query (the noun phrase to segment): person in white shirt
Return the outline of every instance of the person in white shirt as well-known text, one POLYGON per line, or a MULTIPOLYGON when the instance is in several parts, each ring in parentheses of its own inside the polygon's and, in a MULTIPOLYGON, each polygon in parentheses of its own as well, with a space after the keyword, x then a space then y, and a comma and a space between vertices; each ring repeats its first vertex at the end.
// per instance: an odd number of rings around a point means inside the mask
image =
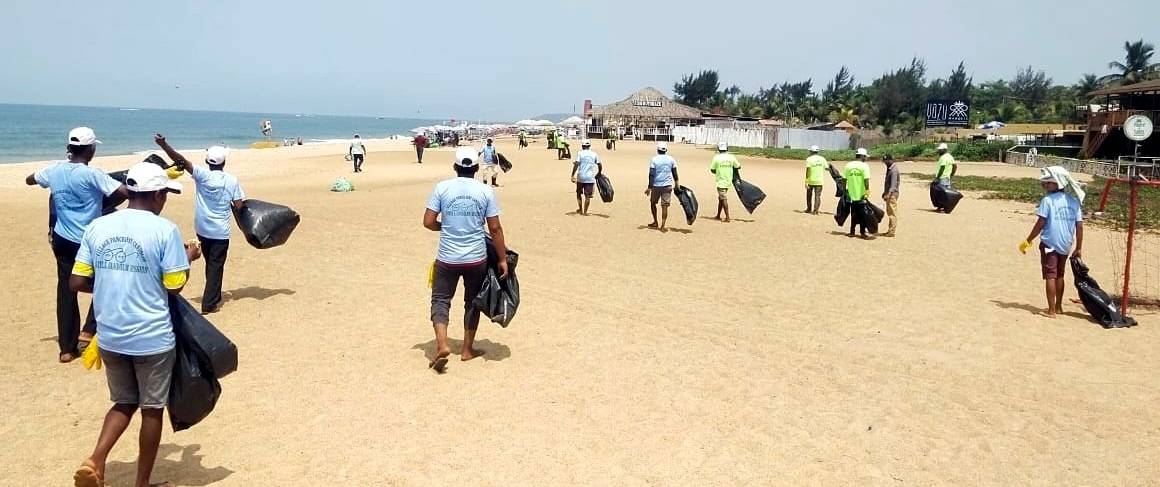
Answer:
POLYGON ((602 174, 602 164, 597 153, 591 149, 591 143, 587 138, 581 141, 582 150, 578 154, 573 166, 574 181, 576 185, 576 197, 578 208, 577 213, 586 217, 593 194, 597 176, 602 174))
POLYGON ((352 139, 348 153, 352 159, 354 171, 356 173, 362 172, 362 167, 366 153, 366 149, 361 138, 360 138, 359 134, 354 134, 354 138, 352 139))
POLYGON ((126 181, 129 197, 128 208, 94 220, 84 232, 68 284, 74 291, 92 293, 98 328, 98 346, 113 405, 106 416, 93 452, 74 473, 75 486, 103 487, 107 457, 139 408, 142 416, 135 487, 151 486, 150 480, 163 430, 163 412, 167 404, 175 361, 175 339, 168 301, 169 294, 178 294, 187 282, 189 262, 198 258, 198 248, 192 244, 184 244, 176 224, 159 216, 166 203, 168 192, 179 193, 183 185, 169 179, 164 169, 154 163, 142 162, 129 169, 126 181))
POLYGON ((212 146, 206 152, 205 161, 207 168, 191 163, 169 145, 162 134, 155 134, 155 141, 180 169, 190 173, 196 186, 194 225, 206 263, 205 273, 206 283, 201 304, 202 314, 215 313, 223 305, 221 292, 230 239, 232 214, 244 208, 245 196, 237 177, 224 171, 228 150, 220 146, 212 146))

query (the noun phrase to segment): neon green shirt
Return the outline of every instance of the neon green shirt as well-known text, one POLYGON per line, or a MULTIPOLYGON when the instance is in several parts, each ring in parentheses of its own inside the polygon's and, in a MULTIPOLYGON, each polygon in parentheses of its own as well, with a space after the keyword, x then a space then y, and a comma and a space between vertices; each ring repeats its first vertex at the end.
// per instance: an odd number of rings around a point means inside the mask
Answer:
POLYGON ((819 155, 815 154, 810 156, 806 160, 806 166, 808 170, 807 175, 808 184, 812 186, 819 186, 823 185, 823 179, 829 164, 825 158, 819 155))
POLYGON ((740 163, 732 154, 726 153, 718 153, 712 160, 710 169, 716 174, 716 188, 729 188, 733 186, 734 169, 742 167, 740 163))
POLYGON ((953 167, 955 164, 955 160, 949 152, 939 157, 938 162, 938 169, 936 175, 936 179, 947 178, 951 178, 953 167))
POLYGON ((859 201, 865 198, 866 194, 866 183, 871 176, 869 167, 866 163, 859 161, 854 161, 846 164, 844 170, 844 176, 846 180, 846 188, 851 202, 859 201))
POLYGON ((557 132, 556 139, 556 145, 557 149, 562 149, 566 147, 567 143, 563 135, 558 133, 557 132))

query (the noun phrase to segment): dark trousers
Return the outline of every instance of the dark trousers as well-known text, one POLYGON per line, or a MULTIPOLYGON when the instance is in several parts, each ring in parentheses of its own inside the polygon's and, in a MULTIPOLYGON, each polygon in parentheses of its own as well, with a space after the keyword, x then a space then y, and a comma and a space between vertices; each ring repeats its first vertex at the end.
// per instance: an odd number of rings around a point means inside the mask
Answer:
POLYGON ((821 194, 824 187, 820 185, 809 185, 806 192, 807 213, 816 213, 820 211, 821 199, 821 194))
POLYGON ((856 226, 860 228, 860 234, 864 236, 867 235, 866 225, 864 221, 865 202, 863 201, 850 202, 850 209, 851 213, 849 217, 850 221, 850 228, 849 235, 854 235, 856 226))
POLYGON ((355 172, 361 172, 361 168, 363 164, 364 160, 364 154, 353 154, 352 157, 353 167, 355 172))
MULTIPOLYGON (((58 342, 61 353, 76 353, 78 346, 78 336, 81 331, 81 324, 79 308, 77 300, 77 292, 70 290, 69 281, 80 245, 53 233, 52 240, 52 249, 56 259, 58 283, 56 297, 56 312, 58 331, 58 342)), ((83 328, 84 333, 96 334, 96 319, 91 304, 83 328)))
POLYGON ((224 273, 224 267, 227 257, 229 240, 223 240, 206 238, 199 235, 203 258, 205 259, 205 269, 206 283, 201 306, 203 312, 214 310, 222 305, 222 297, 221 292, 224 273))
POLYGON ((474 307, 472 301, 479 294, 487 274, 487 262, 472 266, 460 266, 445 264, 436 260, 432 285, 431 310, 431 319, 433 323, 448 323, 449 319, 451 303, 461 278, 464 285, 464 329, 469 330, 477 330, 480 319, 480 310, 474 307))
POLYGON ((422 164, 423 155, 424 151, 424 147, 416 147, 417 157, 418 163, 422 164))

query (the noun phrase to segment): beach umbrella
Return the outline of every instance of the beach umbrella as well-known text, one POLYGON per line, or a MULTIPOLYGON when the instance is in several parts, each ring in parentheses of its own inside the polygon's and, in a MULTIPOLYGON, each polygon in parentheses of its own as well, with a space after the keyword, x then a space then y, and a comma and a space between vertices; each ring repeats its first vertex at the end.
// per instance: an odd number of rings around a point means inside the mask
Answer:
POLYGON ((524 119, 517 122, 516 121, 516 126, 534 126, 538 125, 537 121, 528 119, 524 119))
POLYGON ((585 120, 577 116, 573 116, 564 120, 559 123, 560 126, 575 127, 581 126, 585 124, 585 120))
POLYGON ((980 129, 991 130, 1005 127, 1007 125, 1000 121, 991 121, 979 126, 980 129))
POLYGON ((552 122, 548 120, 540 120, 536 121, 536 126, 555 126, 555 123, 552 122))

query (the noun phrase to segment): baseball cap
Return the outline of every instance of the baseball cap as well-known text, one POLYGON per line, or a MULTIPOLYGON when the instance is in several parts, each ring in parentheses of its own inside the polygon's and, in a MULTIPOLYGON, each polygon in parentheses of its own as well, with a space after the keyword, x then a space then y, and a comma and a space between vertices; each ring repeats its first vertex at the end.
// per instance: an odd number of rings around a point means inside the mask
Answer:
POLYGON ((937 150, 948 150, 948 145, 945 143, 941 143, 937 146, 937 150))
POLYGON ((86 127, 78 127, 71 130, 68 135, 69 145, 80 145, 85 146, 89 145, 100 144, 101 142, 96 139, 94 131, 90 128, 86 127))
POLYGON ((814 145, 809 148, 810 153, 811 152, 819 152, 820 150, 819 146, 815 145, 814 145))
POLYGON ((170 180, 165 170, 153 163, 149 162, 141 162, 133 166, 127 171, 125 183, 128 190, 134 192, 152 192, 164 190, 175 193, 180 193, 183 187, 181 183, 170 180))
POLYGON ((868 156, 868 151, 864 148, 858 148, 856 151, 856 155, 859 156, 868 156))
POLYGON ((724 142, 720 142, 717 147, 719 151, 723 152, 728 150, 728 144, 724 142))
POLYGON ((667 151, 667 143, 662 141, 657 143, 657 150, 660 151, 667 151))
POLYGON ((583 146, 590 146, 591 144, 590 140, 588 139, 582 139, 581 144, 583 146))
POLYGON ((884 161, 893 161, 893 157, 892 154, 888 154, 890 153, 886 154, 882 157, 883 162, 884 161))
POLYGON ((228 151, 225 147, 217 146, 213 146, 206 150, 206 156, 205 160, 207 164, 214 165, 220 165, 225 164, 228 151))
POLYGON ((476 166, 476 161, 477 153, 472 147, 461 147, 456 150, 454 164, 460 167, 468 168, 476 166))

